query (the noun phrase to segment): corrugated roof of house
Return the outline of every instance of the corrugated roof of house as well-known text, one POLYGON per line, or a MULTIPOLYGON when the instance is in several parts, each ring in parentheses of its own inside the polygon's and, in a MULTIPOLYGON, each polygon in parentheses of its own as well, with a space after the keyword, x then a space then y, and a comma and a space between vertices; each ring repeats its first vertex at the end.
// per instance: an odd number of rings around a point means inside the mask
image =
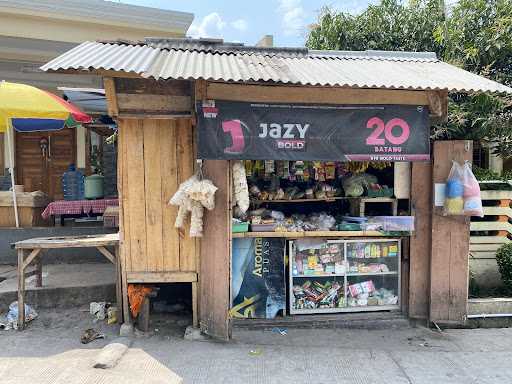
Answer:
POLYGON ((229 82, 256 82, 301 85, 420 90, 443 90, 463 92, 479 92, 512 93, 511 88, 438 60, 434 53, 427 52, 347 51, 319 51, 302 48, 276 48, 250 47, 237 43, 226 43, 220 40, 194 39, 167 39, 149 38, 141 42, 86 42, 58 57, 41 68, 46 71, 73 70, 110 70, 136 73, 146 78, 163 79, 200 79, 229 82))

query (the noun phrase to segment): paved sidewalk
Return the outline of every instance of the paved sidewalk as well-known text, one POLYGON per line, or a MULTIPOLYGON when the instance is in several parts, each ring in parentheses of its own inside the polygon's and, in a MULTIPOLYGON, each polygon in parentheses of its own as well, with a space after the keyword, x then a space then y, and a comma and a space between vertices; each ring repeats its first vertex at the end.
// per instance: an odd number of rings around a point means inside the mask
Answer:
MULTIPOLYGON (((177 318, 168 317, 153 325, 154 335, 147 337, 136 337, 132 347, 140 349, 184 378, 184 383, 220 383, 225 384, 282 383, 358 383, 423 384, 512 383, 512 329, 447 330, 442 333, 423 328, 404 328, 379 330, 329 329, 288 329, 285 336, 269 331, 259 331, 235 330, 233 341, 229 343, 184 341, 181 336, 186 322, 177 327, 177 318)), ((0 332, 0 358, 48 356, 82 348, 99 348, 116 337, 117 326, 94 324, 85 312, 67 310, 52 314, 44 313, 24 332, 0 332), (99 340, 85 346, 78 342, 81 330, 94 325, 107 333, 107 341, 99 340)))

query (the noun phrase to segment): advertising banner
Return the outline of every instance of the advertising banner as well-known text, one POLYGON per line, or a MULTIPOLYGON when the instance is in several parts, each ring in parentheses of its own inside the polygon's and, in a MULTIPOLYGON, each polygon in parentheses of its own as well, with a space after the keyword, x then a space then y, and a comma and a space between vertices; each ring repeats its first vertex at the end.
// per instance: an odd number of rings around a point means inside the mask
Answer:
POLYGON ((234 318, 274 318, 280 311, 284 312, 286 307, 284 262, 285 240, 281 238, 233 238, 232 255, 232 307, 229 315, 234 318))
POLYGON ((348 161, 425 161, 430 159, 429 128, 429 112, 427 106, 398 105, 331 105, 260 103, 209 100, 197 103, 198 129, 198 158, 205 159, 289 160, 348 161))

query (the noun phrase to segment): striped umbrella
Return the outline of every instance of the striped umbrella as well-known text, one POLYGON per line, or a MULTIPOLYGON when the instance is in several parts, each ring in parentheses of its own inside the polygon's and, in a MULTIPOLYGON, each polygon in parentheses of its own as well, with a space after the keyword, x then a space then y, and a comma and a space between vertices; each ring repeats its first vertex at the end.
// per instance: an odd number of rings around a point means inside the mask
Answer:
POLYGON ((53 131, 62 129, 67 126, 76 126, 82 123, 89 123, 92 121, 91 117, 84 113, 74 106, 61 98, 49 92, 27 85, 2 81, 0 84, 0 133, 6 131, 7 135, 10 165, 10 170, 16 222, 16 226, 19 227, 19 222, 15 190, 15 184, 13 168, 14 161, 13 156, 12 141, 9 127, 11 126, 18 132, 53 131))

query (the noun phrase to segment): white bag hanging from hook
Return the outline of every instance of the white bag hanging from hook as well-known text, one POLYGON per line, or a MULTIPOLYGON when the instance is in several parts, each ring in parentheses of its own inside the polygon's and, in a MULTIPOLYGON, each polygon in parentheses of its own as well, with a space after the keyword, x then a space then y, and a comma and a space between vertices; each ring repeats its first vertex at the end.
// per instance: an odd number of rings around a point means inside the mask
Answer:
POLYGON ((475 216, 482 217, 484 216, 482 204, 480 186, 477 180, 472 171, 470 162, 466 161, 462 168, 463 179, 464 195, 464 215, 469 216, 475 216))
POLYGON ((446 216, 464 215, 464 195, 463 172, 463 168, 457 161, 452 161, 452 166, 446 182, 445 193, 445 198, 443 210, 443 214, 446 216))

